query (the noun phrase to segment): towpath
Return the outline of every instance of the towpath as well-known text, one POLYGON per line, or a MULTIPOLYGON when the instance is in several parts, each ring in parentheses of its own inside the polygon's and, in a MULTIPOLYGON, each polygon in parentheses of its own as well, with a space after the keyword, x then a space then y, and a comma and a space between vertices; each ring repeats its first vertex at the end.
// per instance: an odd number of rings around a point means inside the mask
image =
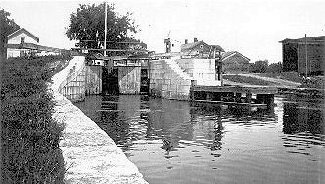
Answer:
MULTIPOLYGON (((234 75, 238 75, 247 77, 251 77, 259 79, 273 83, 271 86, 273 87, 290 88, 296 88, 300 85, 301 85, 300 83, 289 81, 287 80, 274 78, 261 76, 253 74, 247 74, 241 73, 243 74, 233 74, 234 75)), ((251 86, 250 84, 246 83, 240 83, 227 80, 226 81, 225 79, 224 84, 234 85, 247 86, 251 86)), ((231 75, 232 74, 227 74, 227 75, 231 75)))

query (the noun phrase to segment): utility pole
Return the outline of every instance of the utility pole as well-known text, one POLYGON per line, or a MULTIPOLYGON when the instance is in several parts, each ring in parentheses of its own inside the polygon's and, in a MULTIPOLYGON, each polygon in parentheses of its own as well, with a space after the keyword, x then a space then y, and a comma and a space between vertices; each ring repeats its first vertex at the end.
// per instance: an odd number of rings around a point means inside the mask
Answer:
MULTIPOLYGON (((107 36, 107 4, 105 0, 105 36, 104 45, 104 49, 106 49, 106 46, 107 42, 106 44, 107 36)), ((106 54, 106 50, 104 50, 104 56, 108 56, 106 54)))
POLYGON ((305 77, 307 77, 308 69, 307 53, 307 38, 305 33, 305 77))

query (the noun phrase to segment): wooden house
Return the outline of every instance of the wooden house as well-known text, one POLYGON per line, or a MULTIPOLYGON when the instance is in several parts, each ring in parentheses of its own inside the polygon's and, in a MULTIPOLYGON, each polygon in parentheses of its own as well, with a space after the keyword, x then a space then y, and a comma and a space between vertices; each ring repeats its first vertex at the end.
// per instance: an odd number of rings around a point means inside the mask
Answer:
POLYGON ((22 45, 35 44, 39 43, 39 38, 34 35, 23 28, 22 28, 18 30, 7 36, 8 40, 7 58, 12 57, 18 57, 27 55, 34 51, 33 49, 27 48, 23 48, 22 45))
POLYGON ((53 55, 57 55, 61 53, 62 49, 45 46, 39 45, 39 38, 34 35, 23 28, 22 28, 7 36, 7 40, 8 38, 8 43, 6 44, 7 50, 7 58, 14 57, 30 56, 34 55, 38 56, 53 55))

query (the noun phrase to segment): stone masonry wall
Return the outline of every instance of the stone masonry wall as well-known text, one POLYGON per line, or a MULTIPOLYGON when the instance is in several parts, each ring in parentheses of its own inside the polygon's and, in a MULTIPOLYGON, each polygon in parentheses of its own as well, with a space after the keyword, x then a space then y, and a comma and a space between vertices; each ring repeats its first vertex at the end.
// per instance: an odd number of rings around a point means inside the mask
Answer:
POLYGON ((178 64, 183 70, 183 71, 187 73, 197 81, 196 83, 197 85, 210 86, 219 86, 221 85, 221 81, 217 81, 215 78, 216 69, 215 68, 215 60, 213 59, 177 59, 176 61, 178 64))
POLYGON ((61 94, 62 94, 68 99, 72 101, 80 101, 84 100, 85 96, 85 91, 86 83, 85 78, 86 74, 85 65, 83 58, 84 57, 76 57, 71 61, 70 68, 65 70, 67 76, 64 78, 60 84, 59 89, 61 94))
POLYGON ((78 58, 80 59, 77 59, 69 70, 68 75, 60 85, 60 93, 62 94, 68 99, 74 102, 80 101, 84 100, 86 94, 101 94, 102 92, 102 67, 98 66, 89 66, 85 65, 84 59, 78 58))
POLYGON ((192 80, 189 78, 185 78, 181 76, 170 66, 166 60, 152 60, 150 64, 150 94, 154 96, 170 99, 185 100, 189 100, 189 94, 192 80))

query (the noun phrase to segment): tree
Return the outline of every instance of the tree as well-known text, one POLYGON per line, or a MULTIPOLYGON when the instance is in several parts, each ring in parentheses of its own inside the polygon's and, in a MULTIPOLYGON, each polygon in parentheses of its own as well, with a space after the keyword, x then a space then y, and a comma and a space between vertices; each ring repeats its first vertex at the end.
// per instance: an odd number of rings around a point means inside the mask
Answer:
POLYGON ((280 62, 276 63, 273 63, 268 66, 267 71, 269 73, 281 73, 282 71, 282 63, 280 62))
POLYGON ((257 73, 265 73, 267 71, 268 65, 268 60, 258 60, 260 61, 256 61, 256 62, 251 64, 250 67, 250 72, 257 73))
MULTIPOLYGON (((105 33, 105 3, 95 6, 95 4, 91 5, 80 5, 76 12, 72 13, 70 16, 70 25, 66 33, 70 40, 79 40, 79 42, 76 46, 83 48, 100 48, 98 41, 103 41, 105 38, 104 31, 105 33), (86 40, 97 40, 95 41, 84 41, 86 40)), ((114 9, 114 5, 108 5, 107 12, 107 22, 108 26, 107 35, 107 48, 119 49, 123 49, 129 46, 128 44, 119 44, 116 42, 137 41, 128 35, 130 33, 137 33, 137 27, 132 19, 130 18, 131 14, 127 13, 126 15, 118 16, 114 9)))
POLYGON ((7 53, 5 48, 5 44, 7 44, 7 36, 17 30, 20 29, 20 26, 15 23, 14 20, 9 18, 10 14, 10 13, 5 11, 4 9, 0 9, 0 46, 1 51, 0 49, 2 59, 6 58, 6 53, 7 53))

